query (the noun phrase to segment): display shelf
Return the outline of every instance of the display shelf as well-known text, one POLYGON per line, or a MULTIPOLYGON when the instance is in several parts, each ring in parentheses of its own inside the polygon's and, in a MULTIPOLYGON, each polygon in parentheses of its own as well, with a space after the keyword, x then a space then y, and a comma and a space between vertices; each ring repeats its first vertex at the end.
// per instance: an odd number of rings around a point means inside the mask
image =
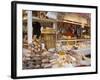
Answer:
POLYGON ((75 52, 80 53, 86 55, 90 55, 91 53, 91 48, 80 48, 76 50, 72 50, 75 52))
MULTIPOLYGON (((57 20, 53 19, 47 19, 39 18, 34 16, 32 17, 33 21, 34 21, 47 22, 57 22, 57 20)), ((27 21, 27 16, 25 17, 23 17, 23 21, 27 21)))
MULTIPOLYGON (((70 47, 75 46, 80 46, 78 45, 82 46, 82 45, 85 46, 90 44, 90 39, 68 39, 64 40, 59 40, 55 41, 58 42, 67 46, 70 45, 72 46, 70 47)), ((83 47, 83 48, 84 48, 85 47, 83 47)))
MULTIPOLYGON (((77 25, 81 25, 81 23, 73 21, 67 20, 61 20, 55 19, 45 18, 41 18, 33 16, 32 15, 32 20, 36 21, 45 22, 53 22, 51 23, 56 22, 61 22, 73 24, 77 25)), ((27 21, 27 16, 24 16, 23 19, 24 22, 27 21)))
POLYGON ((60 39, 57 41, 89 41, 91 39, 60 39))

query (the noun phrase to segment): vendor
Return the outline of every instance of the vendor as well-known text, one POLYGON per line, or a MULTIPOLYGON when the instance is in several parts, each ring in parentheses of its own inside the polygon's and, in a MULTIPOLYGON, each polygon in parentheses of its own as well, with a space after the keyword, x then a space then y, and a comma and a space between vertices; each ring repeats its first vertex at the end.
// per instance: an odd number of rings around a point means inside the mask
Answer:
POLYGON ((34 22, 32 23, 33 31, 33 36, 35 39, 35 36, 38 40, 41 34, 41 24, 38 22, 34 22))

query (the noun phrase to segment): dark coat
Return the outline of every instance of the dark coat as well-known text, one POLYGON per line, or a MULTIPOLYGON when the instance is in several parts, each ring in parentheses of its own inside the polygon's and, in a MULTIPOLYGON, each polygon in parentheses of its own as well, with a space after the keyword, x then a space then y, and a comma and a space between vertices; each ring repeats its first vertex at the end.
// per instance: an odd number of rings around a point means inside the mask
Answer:
POLYGON ((41 26, 39 22, 35 22, 32 24, 33 28, 33 35, 37 35, 37 39, 40 35, 41 33, 41 26))

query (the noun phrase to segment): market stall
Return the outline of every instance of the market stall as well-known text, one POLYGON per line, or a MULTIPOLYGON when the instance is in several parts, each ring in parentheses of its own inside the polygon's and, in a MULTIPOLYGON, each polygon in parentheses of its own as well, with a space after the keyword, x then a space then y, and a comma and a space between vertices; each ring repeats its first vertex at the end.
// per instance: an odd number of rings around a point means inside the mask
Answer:
POLYGON ((23 69, 29 69, 50 68, 67 67, 73 67, 86 66, 90 66, 91 64, 91 55, 90 36, 91 38, 90 31, 90 25, 89 16, 86 18, 89 14, 87 14, 83 13, 84 14, 75 13, 59 13, 61 12, 56 13, 44 11, 32 11, 32 24, 39 22, 37 23, 39 23, 41 28, 40 27, 40 32, 35 30, 35 27, 38 28, 38 24, 33 26, 32 27, 31 33, 29 32, 28 31, 28 13, 27 11, 23 11, 23 25, 24 23, 23 30, 23 69), (28 39, 29 37, 28 33, 32 35, 32 39, 30 44, 28 39), (40 33, 38 34, 35 34, 35 31, 36 31, 36 33, 40 33), (53 17, 51 16, 50 18, 50 15, 53 15, 53 17), (87 16, 85 18, 85 15, 87 16), (33 34, 32 32, 33 30, 33 34), (37 36, 39 37, 36 37, 37 36))

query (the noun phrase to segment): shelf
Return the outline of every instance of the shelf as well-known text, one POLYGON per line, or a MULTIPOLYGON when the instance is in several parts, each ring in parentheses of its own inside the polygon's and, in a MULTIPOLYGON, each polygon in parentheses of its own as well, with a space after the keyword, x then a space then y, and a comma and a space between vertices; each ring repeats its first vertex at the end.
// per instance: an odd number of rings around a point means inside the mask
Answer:
MULTIPOLYGON (((72 24, 81 25, 81 23, 73 21, 68 20, 64 20, 52 19, 48 18, 50 19, 44 19, 46 18, 42 19, 44 18, 40 18, 33 16, 32 15, 32 19, 35 21, 46 22, 53 22, 51 23, 56 22, 64 22, 72 24)), ((27 16, 25 17, 23 17, 23 21, 27 21, 27 16)))
POLYGON ((60 41, 86 41, 91 39, 64 39, 62 40, 57 40, 60 41))
POLYGON ((74 52, 81 53, 85 55, 87 55, 91 54, 90 51, 91 53, 91 48, 80 48, 77 50, 73 50, 74 52))
POLYGON ((43 34, 55 34, 56 36, 56 33, 44 32, 40 33, 43 34))
MULTIPOLYGON (((32 17, 33 21, 37 21, 44 22, 57 22, 57 20, 53 19, 45 19, 36 17, 32 17)), ((23 20, 26 21, 27 21, 27 17, 24 17, 23 20)))

